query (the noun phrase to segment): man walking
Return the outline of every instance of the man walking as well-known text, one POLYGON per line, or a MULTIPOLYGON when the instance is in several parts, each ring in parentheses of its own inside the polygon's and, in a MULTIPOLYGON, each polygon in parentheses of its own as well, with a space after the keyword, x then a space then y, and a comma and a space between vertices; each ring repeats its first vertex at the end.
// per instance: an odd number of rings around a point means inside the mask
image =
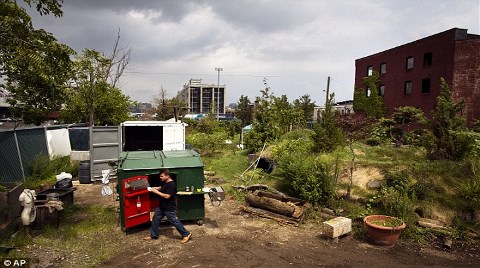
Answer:
POLYGON ((158 195, 160 200, 159 205, 155 210, 152 221, 151 225, 150 236, 143 239, 147 240, 158 239, 159 235, 158 231, 160 222, 165 216, 171 224, 173 224, 182 237, 181 243, 183 244, 188 242, 192 236, 191 232, 187 231, 183 225, 178 219, 176 215, 176 195, 177 191, 175 182, 171 179, 170 175, 170 171, 167 169, 165 169, 160 172, 161 187, 148 187, 148 190, 158 195))

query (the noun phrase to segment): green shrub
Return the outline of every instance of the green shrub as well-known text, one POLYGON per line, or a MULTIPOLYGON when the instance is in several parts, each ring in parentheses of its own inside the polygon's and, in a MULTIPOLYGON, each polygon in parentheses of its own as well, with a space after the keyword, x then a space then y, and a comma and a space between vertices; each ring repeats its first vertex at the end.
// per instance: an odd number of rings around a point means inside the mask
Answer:
POLYGON ((341 128, 338 125, 337 127, 336 122, 329 125, 314 124, 313 128, 316 134, 314 137, 315 146, 314 148, 316 152, 330 152, 334 151, 338 147, 345 145, 345 140, 343 132, 341 128))
POLYGON ((308 137, 300 137, 296 139, 284 139, 272 147, 272 158, 278 163, 289 161, 288 155, 292 154, 307 155, 312 154, 311 152, 314 146, 313 140, 308 137))
POLYGON ((385 187, 390 187, 395 189, 399 191, 403 191, 407 190, 410 185, 412 184, 412 180, 409 175, 405 170, 400 170, 402 171, 387 171, 387 173, 384 178, 385 187))
POLYGON ((39 154, 32 160, 28 166, 28 171, 30 175, 26 179, 24 184, 25 188, 36 189, 40 188, 41 185, 53 185, 56 181, 56 176, 62 172, 70 173, 73 177, 78 175, 78 161, 71 161, 69 156, 59 157, 54 157, 50 160, 48 156, 49 155, 39 154))
POLYGON ((282 178, 284 183, 290 186, 290 191, 292 195, 306 200, 313 204, 318 204, 334 197, 336 192, 336 186, 337 172, 333 169, 333 165, 322 159, 304 151, 306 147, 299 146, 294 149, 287 151, 279 150, 273 154, 277 155, 274 158, 277 163, 277 168, 274 174, 282 178))
POLYGON ((200 133, 196 133, 188 136, 187 142, 191 144, 194 148, 199 149, 202 155, 212 155, 227 146, 225 143, 226 138, 226 134, 222 132, 216 132, 211 134, 200 133))
POLYGON ((382 118, 375 124, 373 126, 369 137, 367 138, 366 143, 371 146, 377 146, 386 144, 392 141, 389 135, 389 131, 391 126, 391 120, 389 119, 382 118))

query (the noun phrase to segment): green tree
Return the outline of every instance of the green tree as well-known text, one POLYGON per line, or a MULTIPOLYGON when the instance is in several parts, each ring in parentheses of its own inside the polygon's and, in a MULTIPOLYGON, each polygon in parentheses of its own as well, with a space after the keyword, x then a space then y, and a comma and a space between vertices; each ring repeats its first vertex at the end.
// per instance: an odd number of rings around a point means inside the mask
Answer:
POLYGON ((256 98, 256 106, 254 112, 254 118, 251 130, 247 133, 245 137, 245 141, 246 147, 256 151, 262 150, 264 144, 273 141, 279 137, 281 133, 279 122, 279 115, 274 108, 274 100, 275 98, 271 92, 268 86, 265 89, 260 91, 262 95, 256 98))
POLYGON ((373 71, 372 75, 363 78, 364 82, 366 86, 366 89, 356 89, 354 92, 354 100, 353 109, 358 112, 363 111, 369 117, 378 119, 382 117, 384 113, 383 100, 382 96, 380 96, 379 91, 378 85, 380 80, 379 77, 379 72, 373 71))
POLYGON ((468 151, 469 142, 459 133, 466 130, 465 123, 465 118, 460 114, 464 107, 464 102, 463 100, 456 102, 453 100, 452 93, 449 86, 443 78, 441 78, 440 93, 438 97, 437 96, 436 106, 432 113, 431 128, 435 140, 427 146, 428 154, 429 158, 434 159, 461 159, 468 151))
POLYGON ((161 86, 158 97, 154 98, 156 119, 161 121, 166 120, 173 118, 179 119, 179 118, 184 116, 187 112, 187 104, 182 100, 176 97, 169 99, 167 97, 167 91, 161 86))
POLYGON ((281 97, 277 97, 273 96, 272 97, 273 102, 271 107, 272 115, 272 120, 275 120, 278 126, 279 130, 278 136, 288 132, 293 128, 293 124, 294 120, 297 115, 293 111, 292 105, 288 101, 287 95, 282 95, 281 97))
POLYGON ((241 119, 241 127, 251 124, 253 120, 253 106, 250 101, 248 97, 248 96, 241 95, 241 96, 237 104, 237 108, 235 112, 235 117, 237 117, 240 121, 241 119))
POLYGON ((333 151, 336 147, 344 144, 344 135, 342 130, 340 127, 340 123, 338 117, 338 113, 333 109, 334 103, 334 93, 331 93, 328 97, 326 103, 325 109, 321 112, 321 116, 315 124, 313 130, 315 131, 314 142, 315 146, 314 147, 315 151, 320 152, 329 152, 333 151))
POLYGON ((292 104, 288 102, 286 95, 283 95, 279 97, 274 96, 267 84, 265 83, 266 88, 260 91, 262 95, 261 97, 257 97, 254 112, 254 118, 251 130, 245 135, 245 145, 250 149, 257 150, 261 150, 264 144, 277 140, 282 135, 294 129, 301 129, 305 127, 304 121, 302 120, 303 110, 294 108, 292 104))
POLYGON ((129 108, 133 103, 128 96, 125 96, 119 89, 114 86, 115 82, 107 83, 109 70, 112 65, 112 60, 106 58, 97 51, 90 49, 85 49, 82 54, 76 58, 74 65, 74 84, 69 90, 69 98, 67 104, 62 112, 62 119, 66 122, 87 122, 92 126, 96 124, 107 125, 116 125, 128 119, 129 117, 129 108))
POLYGON ((297 120, 304 122, 306 126, 306 122, 312 120, 315 104, 311 99, 309 95, 307 94, 302 96, 298 99, 294 100, 293 105, 294 109, 302 111, 301 112, 301 117, 297 120))
MULTIPOLYGON (((53 35, 41 29, 39 30, 34 29, 30 17, 24 8, 18 6, 16 1, 0 0, 0 77, 5 83, 0 86, 13 94, 13 98, 9 100, 14 115, 23 118, 25 123, 41 124, 49 113, 60 109, 65 97, 64 91, 70 76, 71 63, 70 56, 74 54, 73 50, 67 46, 57 42, 53 35)), ((39 0, 35 1, 25 0, 28 5, 35 4, 38 12, 42 15, 52 13, 58 17, 62 15, 61 6, 62 1, 52 0, 39 0)))

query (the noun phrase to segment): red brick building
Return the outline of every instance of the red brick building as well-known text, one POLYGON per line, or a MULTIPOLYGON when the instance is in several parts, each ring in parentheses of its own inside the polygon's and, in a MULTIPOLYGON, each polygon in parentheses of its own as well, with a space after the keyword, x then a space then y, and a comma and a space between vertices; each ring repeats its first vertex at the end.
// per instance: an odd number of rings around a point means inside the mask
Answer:
POLYGON ((356 60, 355 89, 366 88, 362 78, 371 75, 374 70, 380 74, 379 94, 383 96, 386 113, 391 113, 395 108, 403 106, 413 106, 422 109, 427 116, 434 108, 440 89, 440 77, 444 78, 452 91, 454 99, 458 100, 463 98, 466 104, 463 113, 469 122, 480 118, 480 35, 468 34, 466 29, 453 28, 449 30, 362 58, 356 60))

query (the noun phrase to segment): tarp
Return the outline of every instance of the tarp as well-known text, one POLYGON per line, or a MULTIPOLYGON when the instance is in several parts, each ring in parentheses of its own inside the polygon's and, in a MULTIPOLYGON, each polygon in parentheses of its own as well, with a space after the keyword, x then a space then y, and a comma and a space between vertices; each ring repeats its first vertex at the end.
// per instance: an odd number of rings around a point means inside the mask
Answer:
POLYGON ((48 151, 50 158, 51 158, 55 156, 69 156, 71 152, 70 140, 69 137, 69 131, 66 129, 56 129, 54 130, 47 130, 47 143, 48 151))

